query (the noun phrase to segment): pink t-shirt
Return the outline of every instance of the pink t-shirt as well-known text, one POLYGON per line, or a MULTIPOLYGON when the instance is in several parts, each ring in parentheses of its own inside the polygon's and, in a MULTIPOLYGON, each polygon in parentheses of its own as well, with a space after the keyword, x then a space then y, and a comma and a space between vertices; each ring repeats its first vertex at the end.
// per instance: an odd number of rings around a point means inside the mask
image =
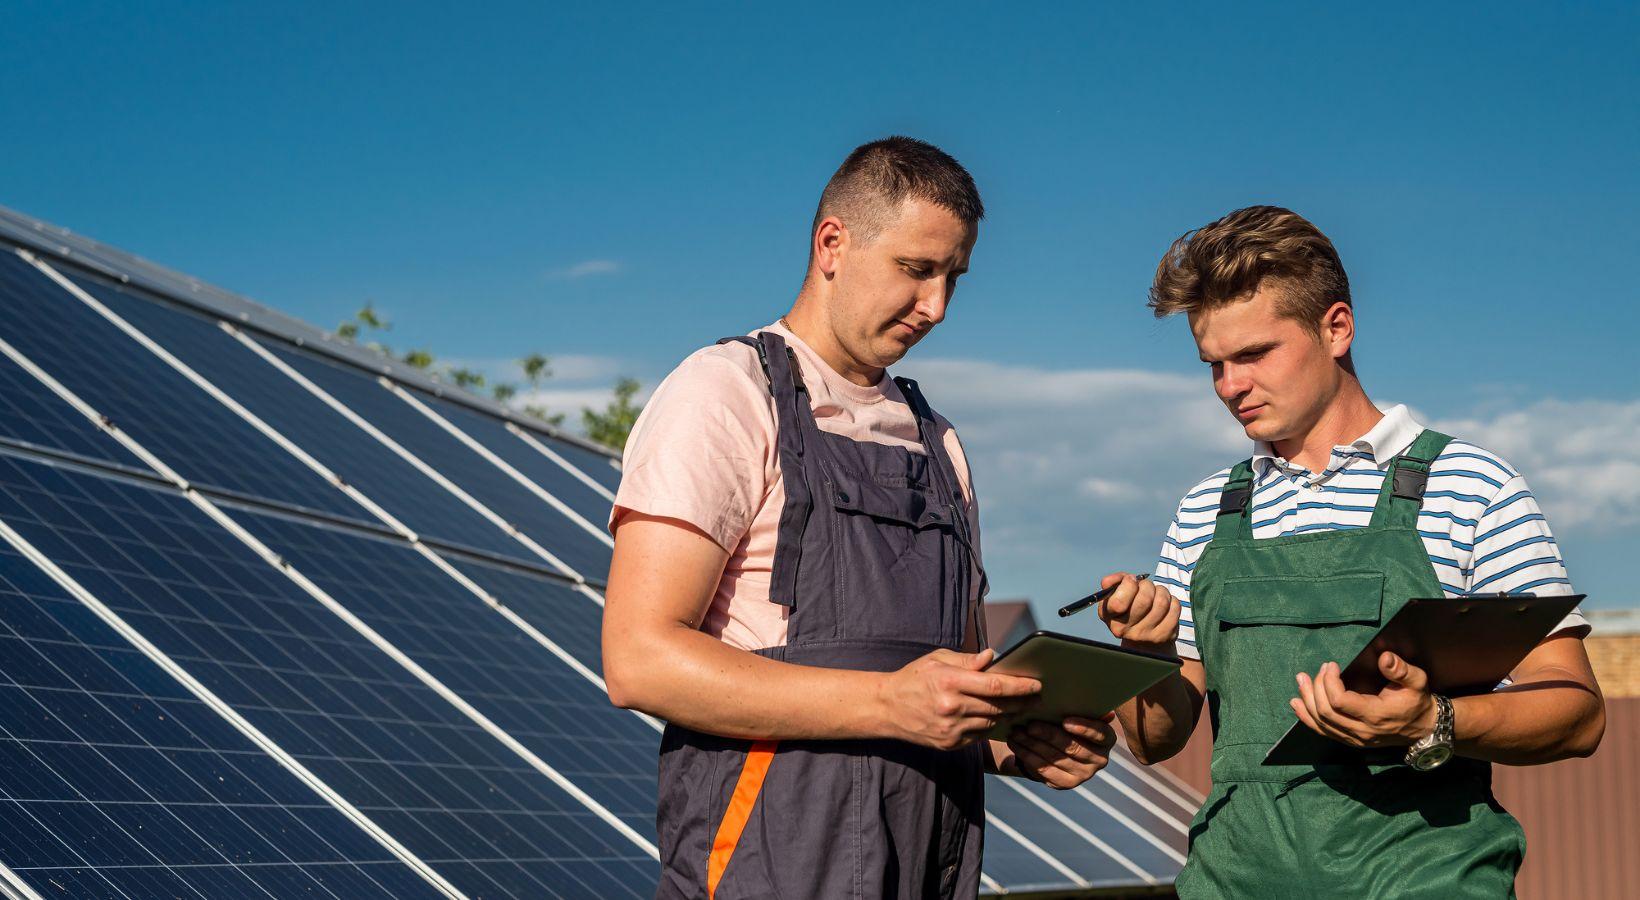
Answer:
MULTIPOLYGON (((622 478, 609 521, 612 532, 628 511, 682 520, 696 526, 730 553, 701 630, 746 651, 786 644, 788 607, 770 601, 771 573, 784 495, 776 446, 776 412, 756 350, 741 343, 730 343, 703 348, 690 356, 661 383, 636 422, 625 449, 622 478)), ((819 428, 828 432, 922 452, 916 419, 897 385, 886 375, 873 387, 858 386, 838 374, 782 323, 764 328, 783 337, 796 354, 819 428)), ((937 429, 956 472, 974 542, 978 545, 977 515, 968 466, 955 430, 940 416, 937 429)))

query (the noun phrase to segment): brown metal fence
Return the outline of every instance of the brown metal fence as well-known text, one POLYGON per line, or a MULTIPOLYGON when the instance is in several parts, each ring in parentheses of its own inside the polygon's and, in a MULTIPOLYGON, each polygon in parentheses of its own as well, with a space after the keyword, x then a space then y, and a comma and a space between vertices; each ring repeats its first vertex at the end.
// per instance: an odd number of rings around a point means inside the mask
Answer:
MULTIPOLYGON (((1494 766, 1494 786, 1501 803, 1522 822, 1528 836, 1528 853, 1516 887, 1522 900, 1624 900, 1640 896, 1640 697, 1607 698, 1607 732, 1599 750, 1590 758, 1533 767, 1494 766)), ((1183 753, 1162 765, 1205 794, 1210 784, 1208 773, 1211 737, 1205 721, 1183 753)))

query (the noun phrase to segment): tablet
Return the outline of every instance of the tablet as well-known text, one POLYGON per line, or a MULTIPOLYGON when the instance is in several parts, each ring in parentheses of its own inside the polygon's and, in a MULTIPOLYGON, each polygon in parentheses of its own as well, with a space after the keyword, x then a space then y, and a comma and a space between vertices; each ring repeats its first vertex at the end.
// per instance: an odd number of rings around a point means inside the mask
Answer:
MULTIPOLYGON (((1354 692, 1377 693, 1385 684, 1376 661, 1381 652, 1391 650, 1427 672, 1431 691, 1452 697, 1491 692, 1584 599, 1585 595, 1540 596, 1497 594, 1410 600, 1354 657, 1341 674, 1344 685, 1354 692)), ((1385 763, 1401 761, 1405 748, 1358 749, 1326 737, 1297 721, 1267 753, 1264 765, 1385 763)))
POLYGON ((1025 711, 1000 719, 987 737, 1004 741, 1014 725, 1043 720, 1057 725, 1067 717, 1099 718, 1180 668, 1179 657, 1152 653, 1048 631, 1036 631, 1001 653, 985 670, 1037 678, 1043 686, 1037 703, 1025 711))

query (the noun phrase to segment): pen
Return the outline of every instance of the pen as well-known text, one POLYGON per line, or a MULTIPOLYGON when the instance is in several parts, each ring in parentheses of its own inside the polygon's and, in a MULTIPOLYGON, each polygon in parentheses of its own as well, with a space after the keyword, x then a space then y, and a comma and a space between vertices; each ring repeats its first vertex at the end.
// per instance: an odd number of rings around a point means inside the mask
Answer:
MULTIPOLYGON (((1089 595, 1073 602, 1059 609, 1058 613, 1059 617, 1067 617, 1086 608, 1094 605, 1107 598, 1120 586, 1120 581, 1118 584, 1089 595)), ((1148 579, 1149 574, 1141 574, 1135 579, 1141 581, 1148 579)))

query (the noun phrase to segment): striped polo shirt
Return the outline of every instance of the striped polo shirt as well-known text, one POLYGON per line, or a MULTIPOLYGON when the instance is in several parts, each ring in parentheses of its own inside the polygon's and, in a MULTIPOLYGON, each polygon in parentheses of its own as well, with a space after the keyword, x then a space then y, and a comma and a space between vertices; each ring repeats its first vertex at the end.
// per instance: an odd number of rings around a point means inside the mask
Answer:
MULTIPOLYGON (((1432 464, 1417 527, 1446 597, 1478 593, 1572 593, 1571 583, 1547 521, 1522 476, 1501 457, 1475 445, 1455 438, 1432 464)), ((1325 470, 1318 474, 1278 457, 1268 443, 1256 442, 1253 456, 1254 491, 1250 506, 1254 539, 1368 526, 1391 459, 1406 450, 1423 430, 1403 405, 1396 405, 1363 437, 1346 446, 1335 446, 1325 470)), ((1178 652, 1186 658, 1198 658, 1190 606, 1191 573, 1213 535, 1221 493, 1231 470, 1227 467, 1199 483, 1184 496, 1168 529, 1153 578, 1183 601, 1178 652)), ((1582 614, 1574 611, 1556 630, 1588 628, 1582 614)))

